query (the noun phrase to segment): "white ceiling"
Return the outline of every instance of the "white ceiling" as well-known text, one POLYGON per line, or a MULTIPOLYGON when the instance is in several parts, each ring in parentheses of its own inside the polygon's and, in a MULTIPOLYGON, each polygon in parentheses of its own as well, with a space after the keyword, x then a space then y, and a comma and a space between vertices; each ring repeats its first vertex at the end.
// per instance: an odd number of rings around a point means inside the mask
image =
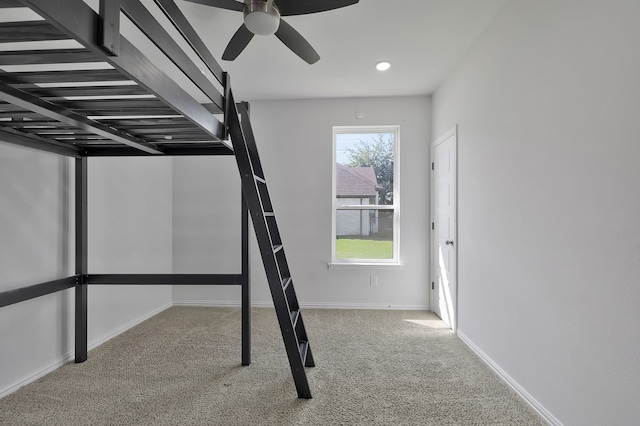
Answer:
MULTIPOLYGON (((178 5, 225 71, 229 72, 236 100, 293 99, 316 98, 427 95, 433 93, 491 22, 507 0, 361 0, 358 4, 326 12, 283 18, 310 42, 322 57, 318 63, 309 65, 289 50, 274 36, 256 36, 235 61, 227 62, 220 59, 227 44, 242 22, 242 13, 212 7, 181 0, 175 0, 178 5), (392 68, 385 72, 376 71, 375 65, 380 59, 392 62, 392 68)), ((125 37, 136 40, 142 51, 198 99, 204 102, 209 101, 155 47, 130 23, 124 21, 122 30, 125 37)), ((23 9, 5 9, 0 21, 32 19, 31 15, 23 9), (8 16, 10 12, 15 12, 15 17, 8 16)), ((151 0, 141 0, 158 19, 166 21, 165 26, 182 45, 186 46, 151 0)), ((85 0, 97 12, 99 0, 85 0)), ((67 64, 71 68, 77 65, 67 64)))
MULTIPOLYGON (((248 100, 421 95, 431 94, 471 47, 503 6, 507 0, 361 0, 358 4, 328 12, 283 18, 310 42, 322 57, 318 63, 309 65, 287 49, 275 36, 255 36, 248 46, 234 62, 219 61, 224 70, 229 72, 236 99, 248 100), (390 60, 393 68, 383 73, 377 71, 374 66, 380 60, 390 60)), ((242 22, 242 13, 176 0, 179 6, 217 59, 221 57, 226 45, 242 22)))

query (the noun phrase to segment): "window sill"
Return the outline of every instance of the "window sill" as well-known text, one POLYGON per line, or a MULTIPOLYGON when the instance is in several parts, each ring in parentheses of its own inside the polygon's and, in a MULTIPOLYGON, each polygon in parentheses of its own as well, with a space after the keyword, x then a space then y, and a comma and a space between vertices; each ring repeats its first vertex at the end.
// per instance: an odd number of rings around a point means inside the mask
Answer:
POLYGON ((404 265, 403 263, 396 263, 374 262, 332 262, 328 264, 328 269, 363 269, 367 268, 386 269, 402 269, 404 265))

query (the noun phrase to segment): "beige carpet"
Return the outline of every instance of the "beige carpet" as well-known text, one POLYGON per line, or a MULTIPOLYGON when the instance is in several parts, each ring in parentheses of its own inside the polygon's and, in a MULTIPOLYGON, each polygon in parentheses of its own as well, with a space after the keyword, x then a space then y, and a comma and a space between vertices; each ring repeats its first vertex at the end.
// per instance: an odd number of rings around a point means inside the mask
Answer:
POLYGON ((19 425, 542 425, 547 424, 431 313, 414 311, 302 310, 317 366, 307 370, 314 399, 298 400, 273 309, 253 309, 253 335, 252 366, 240 367, 240 309, 173 307, 90 352, 88 362, 68 365, 0 400, 0 425, 19 425))

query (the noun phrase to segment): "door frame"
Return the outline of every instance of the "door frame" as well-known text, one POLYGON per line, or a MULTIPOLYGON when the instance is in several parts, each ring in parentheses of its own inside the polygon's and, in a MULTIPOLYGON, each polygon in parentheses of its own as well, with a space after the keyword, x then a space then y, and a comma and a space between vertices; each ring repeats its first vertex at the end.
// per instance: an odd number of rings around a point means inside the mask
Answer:
POLYGON ((453 137, 454 167, 454 185, 455 196, 454 213, 455 217, 452 222, 454 227, 453 235, 455 236, 453 248, 454 264, 454 280, 451 281, 451 302, 453 309, 453 318, 451 318, 451 325, 453 333, 457 333, 458 323, 458 244, 459 239, 458 232, 458 171, 457 150, 458 144, 457 125, 455 125, 431 142, 430 151, 431 166, 430 193, 430 266, 429 295, 430 304, 439 302, 435 299, 436 291, 433 284, 437 282, 437 252, 438 252, 435 228, 434 224, 436 220, 435 207, 435 186, 436 180, 433 166, 435 159, 435 148, 442 143, 453 137))

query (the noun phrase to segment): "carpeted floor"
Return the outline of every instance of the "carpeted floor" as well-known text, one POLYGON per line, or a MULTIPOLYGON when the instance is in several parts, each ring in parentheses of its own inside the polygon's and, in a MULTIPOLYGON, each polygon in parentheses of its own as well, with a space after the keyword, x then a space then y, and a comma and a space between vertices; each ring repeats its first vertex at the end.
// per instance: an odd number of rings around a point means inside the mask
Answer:
POLYGON ((302 310, 317 367, 307 370, 313 396, 311 400, 298 399, 273 309, 254 308, 252 312, 252 366, 240 367, 240 310, 232 308, 173 307, 91 351, 87 362, 79 364, 70 363, 41 379, 0 400, 0 425, 401 425, 545 425, 544 421, 429 311, 302 310))

